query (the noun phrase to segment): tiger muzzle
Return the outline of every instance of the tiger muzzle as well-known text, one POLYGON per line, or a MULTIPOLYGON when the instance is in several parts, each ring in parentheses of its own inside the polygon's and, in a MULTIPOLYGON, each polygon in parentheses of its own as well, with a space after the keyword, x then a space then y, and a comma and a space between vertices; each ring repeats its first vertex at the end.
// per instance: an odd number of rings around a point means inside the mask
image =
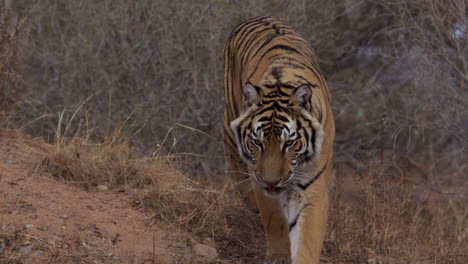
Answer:
POLYGON ((256 178, 256 181, 259 186, 268 194, 272 195, 279 194, 287 188, 280 183, 282 182, 281 180, 273 181, 267 181, 260 179, 256 178))

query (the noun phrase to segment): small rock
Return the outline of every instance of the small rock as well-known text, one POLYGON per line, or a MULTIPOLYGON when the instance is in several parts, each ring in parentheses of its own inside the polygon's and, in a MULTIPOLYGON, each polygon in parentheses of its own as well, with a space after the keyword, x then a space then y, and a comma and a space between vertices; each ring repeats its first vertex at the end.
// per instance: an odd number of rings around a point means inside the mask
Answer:
POLYGON ((33 224, 29 224, 25 226, 25 228, 30 229, 34 227, 34 225, 33 224))
POLYGON ((96 188, 101 191, 107 191, 109 189, 108 186, 104 185, 98 185, 96 188))
POLYGON ((69 217, 68 215, 61 215, 60 217, 63 219, 67 220, 69 217))
POLYGON ((218 255, 217 250, 213 247, 208 246, 203 244, 195 244, 197 245, 193 246, 193 252, 198 255, 203 256, 210 258, 214 258, 218 255))
POLYGON ((28 211, 32 213, 36 213, 37 209, 35 208, 30 204, 24 204, 26 205, 22 205, 21 207, 24 211, 28 211))
POLYGON ((19 251, 22 256, 24 256, 29 255, 32 251, 33 250, 29 247, 21 247, 19 251))
POLYGON ((42 251, 36 251, 34 254, 34 256, 36 256, 40 257, 45 256, 45 253, 42 251))
POLYGON ((49 228, 46 226, 40 226, 36 228, 39 230, 42 231, 47 231, 49 228))

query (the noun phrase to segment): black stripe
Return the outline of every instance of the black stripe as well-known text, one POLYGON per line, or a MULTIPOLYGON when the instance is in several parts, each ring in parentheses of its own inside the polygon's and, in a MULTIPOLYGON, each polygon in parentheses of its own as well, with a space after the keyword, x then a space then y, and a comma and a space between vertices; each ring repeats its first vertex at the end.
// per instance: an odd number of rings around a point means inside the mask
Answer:
MULTIPOLYGON (((310 140, 310 138, 307 132, 305 126, 304 128, 300 129, 304 131, 304 136, 306 144, 305 145, 307 150, 307 147, 310 143, 309 138, 310 140)), ((300 124, 300 122, 297 122, 297 124, 300 124)), ((299 128, 296 130, 299 131, 299 128)))
MULTIPOLYGON (((266 18, 267 17, 256 17, 242 23, 237 26, 236 27, 234 31, 232 32, 231 37, 238 36, 240 35, 241 39, 245 32, 246 30, 252 26, 255 26, 257 22, 259 22, 266 18), (242 31, 244 32, 241 32, 242 31)), ((239 39, 239 37, 237 41, 235 41, 235 45, 237 48, 237 46, 239 39)))
MULTIPOLYGON (((266 31, 272 30, 270 28, 266 28, 256 32, 249 37, 246 43, 242 49, 238 49, 240 50, 240 57, 242 58, 244 57, 246 52, 251 51, 251 48, 250 48, 253 42, 258 39, 259 36, 266 31)), ((255 28, 255 30, 258 30, 258 28, 255 28)))
POLYGON ((289 224, 289 229, 290 231, 294 228, 297 223, 297 222, 299 215, 300 214, 298 214, 292 223, 289 224))
POLYGON ((274 110, 273 106, 269 106, 255 113, 255 115, 260 115, 268 111, 273 110, 274 110))
POLYGON ((293 230, 291 229, 294 228, 297 223, 299 217, 302 212, 306 207, 310 205, 311 204, 305 204, 298 213, 294 219, 290 224, 289 222, 289 231, 293 230))
POLYGON ((328 164, 328 160, 323 167, 314 177, 304 184, 297 184, 297 186, 301 188, 303 190, 305 190, 319 178, 324 171, 328 164))
POLYGON ((314 154, 317 154, 316 138, 316 133, 315 129, 311 128, 312 132, 311 130, 311 140, 310 144, 312 144, 314 154))
MULTIPOLYGON (((268 44, 277 37, 274 35, 265 36, 267 37, 261 38, 255 43, 254 47, 256 47, 258 42, 264 41, 260 47, 256 49, 255 53, 252 56, 253 59, 262 49, 264 47, 268 44)), ((260 62, 262 58, 267 54, 265 52, 261 57, 259 61, 260 62)), ((254 71, 255 73, 256 69, 256 67, 254 71)), ((244 63, 243 61, 242 63, 244 63)))
POLYGON ((287 84, 282 84, 281 87, 287 89, 296 89, 297 87, 293 85, 287 84))
POLYGON ((275 31, 275 32, 277 35, 281 35, 281 32, 279 27, 277 26, 279 25, 273 24, 272 27, 275 31))
POLYGON ((289 119, 288 118, 281 115, 277 115, 276 117, 278 117, 276 118, 284 122, 289 122, 289 119))
POLYGON ((270 52, 277 49, 280 49, 288 51, 295 53, 300 54, 297 50, 289 46, 281 44, 279 44, 269 48, 260 58, 259 60, 260 62, 263 58, 265 56, 270 52))
POLYGON ((273 50, 277 49, 281 49, 285 50, 299 54, 300 54, 296 49, 287 45, 279 44, 277 45, 276 45, 267 50, 265 53, 268 53, 273 50))
POLYGON ((277 96, 277 92, 272 92, 268 94, 261 96, 264 98, 276 98, 277 96))
POLYGON ((299 63, 306 68, 315 75, 317 79, 319 79, 320 82, 322 82, 321 80, 321 76, 320 72, 315 71, 315 68, 313 64, 312 65, 311 63, 312 67, 305 63, 300 61, 297 62, 299 63), (313 66, 314 68, 314 69, 312 68, 313 66))
MULTIPOLYGON (((265 40, 262 44, 256 51, 253 55, 254 58, 263 47, 264 47, 274 39, 277 37, 275 34, 270 34, 272 35, 266 36, 266 37, 261 39, 261 40, 265 40)), ((261 41, 256 42, 258 43, 261 41)), ((270 29, 272 29, 271 27, 270 29)))
POLYGON ((259 122, 263 122, 271 120, 270 119, 270 117, 266 116, 264 116, 260 118, 256 121, 259 122))
MULTIPOLYGON (((236 47, 240 51, 249 50, 248 48, 258 37, 265 29, 264 29, 259 32, 258 31, 261 27, 265 25, 260 22, 256 24, 255 23, 255 28, 253 25, 250 29, 243 33, 242 38, 236 47)), ((269 28, 266 29, 269 30, 269 28)))
POLYGON ((294 75, 295 77, 300 79, 304 81, 308 84, 313 88, 317 88, 318 86, 317 84, 313 84, 308 81, 308 80, 303 77, 298 75, 294 75))
POLYGON ((282 64, 287 66, 292 69, 304 69, 306 68, 302 66, 291 62, 286 62, 282 61, 282 64))

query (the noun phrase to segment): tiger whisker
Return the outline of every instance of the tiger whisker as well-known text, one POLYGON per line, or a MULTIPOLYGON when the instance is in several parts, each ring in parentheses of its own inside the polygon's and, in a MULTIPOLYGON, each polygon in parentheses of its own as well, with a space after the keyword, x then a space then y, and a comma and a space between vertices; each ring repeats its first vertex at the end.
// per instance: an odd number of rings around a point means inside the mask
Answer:
POLYGON ((308 172, 294 171, 295 174, 304 175, 309 175, 312 173, 308 172))
POLYGON ((249 177, 250 178, 245 178, 247 179, 237 181, 236 185, 237 184, 242 184, 249 181, 251 182, 251 178, 249 177))
POLYGON ((227 171, 227 173, 238 173, 247 175, 251 175, 251 173, 243 171, 237 170, 230 170, 232 171, 227 171))
POLYGON ((307 198, 305 192, 301 190, 298 189, 297 185, 291 185, 294 191, 301 196, 302 199, 306 199, 307 198))

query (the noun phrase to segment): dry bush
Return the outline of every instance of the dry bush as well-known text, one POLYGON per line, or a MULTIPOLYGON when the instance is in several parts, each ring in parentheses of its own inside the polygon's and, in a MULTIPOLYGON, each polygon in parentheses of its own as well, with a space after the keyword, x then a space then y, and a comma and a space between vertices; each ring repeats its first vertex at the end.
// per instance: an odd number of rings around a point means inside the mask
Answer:
MULTIPOLYGON (((468 258, 466 251, 468 244, 468 220, 465 216, 468 212, 464 206, 464 199, 459 199, 460 203, 456 206, 446 200, 440 204, 432 202, 427 198, 430 192, 429 188, 421 190, 416 185, 406 181, 408 176, 393 168, 382 159, 380 162, 370 163, 353 179, 353 186, 344 186, 342 182, 338 181, 334 192, 328 235, 325 244, 324 257, 334 262, 357 263, 464 263, 468 258)), ((353 172, 348 168, 342 168, 337 171, 343 174, 353 172)))
POLYGON ((376 158, 365 154, 372 150, 385 150, 385 161, 393 164, 394 168, 408 173, 408 179, 420 185, 426 185, 444 194, 444 199, 450 199, 455 194, 462 192, 467 186, 466 176, 468 171, 468 117, 466 80, 468 65, 468 36, 466 30, 468 26, 466 1, 451 0, 445 1, 420 0, 416 1, 397 0, 389 1, 370 0, 357 2, 352 12, 347 12, 340 18, 349 24, 341 30, 352 36, 358 35, 364 37, 357 42, 344 63, 335 67, 329 78, 333 96, 333 104, 337 127, 335 148, 337 163, 345 163, 357 169, 365 168, 368 161, 376 158), (361 27, 371 30, 369 34, 360 34, 356 31, 361 27), (374 26, 367 25, 376 22, 374 26))
POLYGON ((131 140, 148 155, 161 143, 169 128, 176 122, 204 131, 208 136, 186 130, 173 130, 165 148, 180 153, 197 153, 191 168, 204 175, 223 175, 222 130, 222 48, 227 37, 234 26, 246 18, 258 15, 278 15, 300 31, 316 50, 323 70, 330 84, 337 127, 337 161, 352 161, 365 150, 378 148, 393 149, 398 156, 405 158, 418 155, 421 160, 405 161, 417 166, 426 163, 449 170, 446 174, 465 169, 467 139, 466 92, 466 37, 461 37, 467 24, 463 0, 438 1, 374 0, 346 1, 242 1, 139 1, 135 3, 127 1, 59 1, 47 0, 34 3, 27 1, 15 1, 15 11, 28 14, 19 40, 21 60, 24 64, 26 93, 19 107, 17 117, 29 121, 43 115, 51 116, 27 127, 28 132, 52 139, 57 120, 54 114, 70 106, 76 106, 92 95, 87 108, 95 133, 106 134, 133 113, 128 129, 141 128, 141 132, 131 140), (172 147, 173 139, 178 142, 172 147))
POLYGON ((56 121, 55 112, 61 112, 64 108, 77 106, 87 98, 93 96, 86 108, 90 115, 90 124, 97 129, 96 133, 104 134, 133 112, 128 129, 142 128, 138 136, 132 139, 134 144, 150 153, 161 143, 169 128, 176 122, 207 132, 211 137, 185 130, 174 130, 170 137, 178 140, 174 151, 193 153, 206 157, 193 162, 192 168, 199 169, 205 174, 223 174, 222 113, 223 109, 222 54, 224 43, 234 26, 243 20, 258 15, 275 15, 285 18, 315 44, 319 42, 328 47, 324 37, 328 31, 321 29, 320 21, 328 19, 328 13, 336 11, 331 8, 337 1, 328 4, 321 1, 231 1, 223 0, 209 1, 140 1, 134 2, 125 0, 111 1, 67 0, 63 1, 45 0, 33 3, 29 1, 18 1, 16 7, 20 12, 28 14, 20 40, 20 56, 24 63, 26 94, 19 107, 19 115, 30 121, 46 113, 50 118, 41 120, 27 127, 27 132, 47 138, 53 138, 56 121))
POLYGON ((374 136, 367 145, 372 146, 378 144, 409 156, 421 154, 425 155, 437 153, 438 158, 451 159, 453 163, 448 166, 458 168, 466 159, 466 155, 458 155, 465 152, 468 140, 467 109, 465 102, 468 98, 466 90, 466 77, 468 73, 468 39, 467 30, 468 26, 466 1, 453 0, 445 1, 395 1, 369 1, 380 8, 381 15, 389 22, 377 32, 372 44, 376 47, 378 55, 374 57, 378 67, 373 73, 373 78, 369 78, 363 90, 370 104, 360 104, 364 116, 363 121, 367 121, 367 129, 373 129, 374 136))
POLYGON ((18 99, 20 94, 19 79, 20 70, 17 55, 17 25, 13 15, 12 15, 10 11, 5 8, 2 3, 0 6, 0 121, 7 119, 7 115, 14 109, 14 106, 18 99))
POLYGON ((397 61, 386 71, 391 75, 399 74, 398 78, 382 80, 382 84, 393 88, 394 97, 389 103, 387 112, 383 118, 385 124, 383 129, 395 132, 391 137, 396 150, 417 158, 413 158, 420 164, 429 164, 428 173, 446 173, 460 170, 466 172, 466 165, 468 161, 468 107, 466 103, 468 99, 467 85, 468 67, 468 19, 467 14, 468 6, 465 0, 453 0, 441 1, 429 0, 419 1, 384 1, 380 2, 388 14, 394 18, 393 28, 388 28, 386 34, 389 43, 394 47, 393 51, 397 61))

